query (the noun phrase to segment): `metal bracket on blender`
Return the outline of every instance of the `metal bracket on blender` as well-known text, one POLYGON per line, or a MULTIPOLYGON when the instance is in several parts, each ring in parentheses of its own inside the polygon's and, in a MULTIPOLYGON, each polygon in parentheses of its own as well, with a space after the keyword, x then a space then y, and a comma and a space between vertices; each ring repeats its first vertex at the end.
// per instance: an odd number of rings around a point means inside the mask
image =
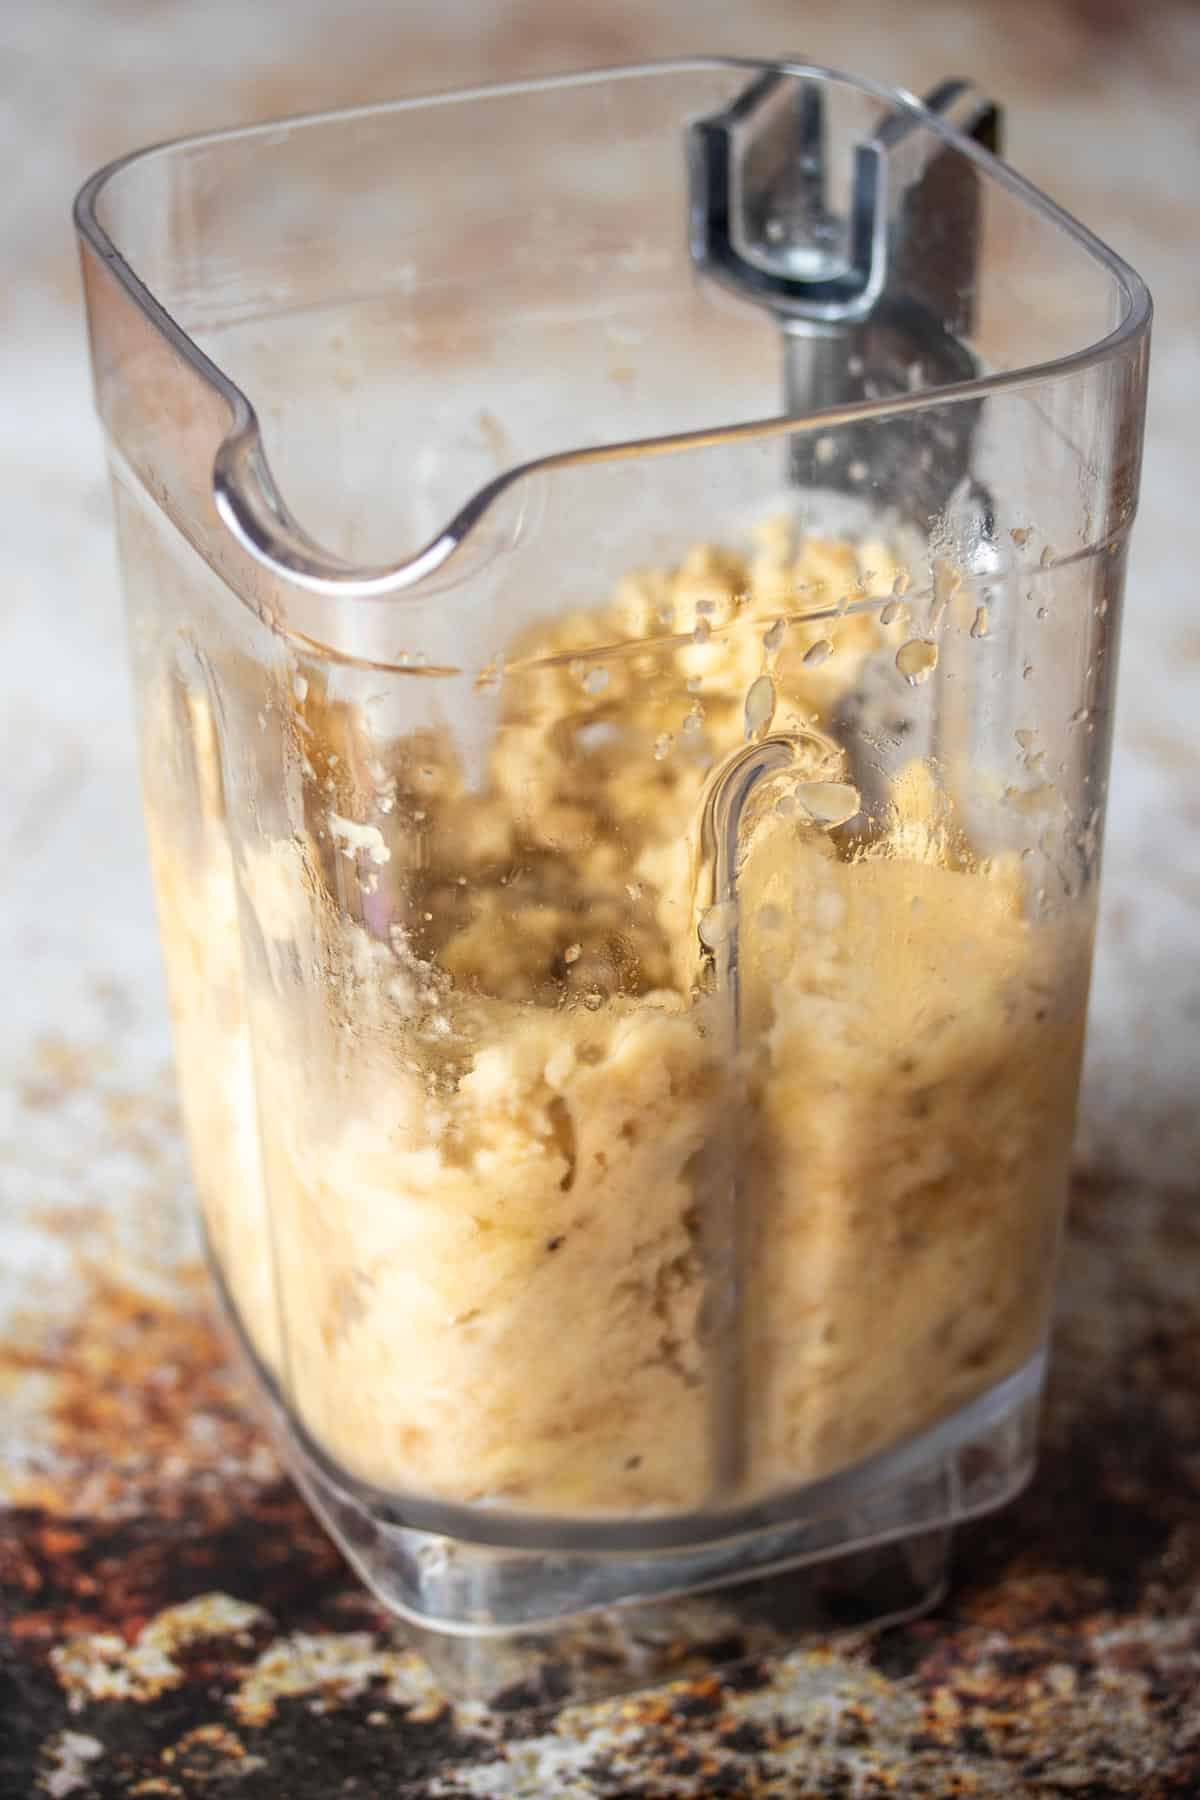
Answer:
MULTIPOLYGON (((825 87, 802 76, 772 71, 756 77, 728 110, 692 125, 690 136, 691 252, 702 273, 775 314, 784 342, 784 404, 794 415, 919 389, 925 392, 975 378, 980 368, 967 342, 973 320, 979 218, 978 179, 968 160, 934 140, 915 114, 896 111, 850 149, 848 171, 831 166, 825 87)), ((818 444, 819 433, 798 433, 791 446, 790 473, 793 482, 862 493, 865 467, 876 492, 890 496, 905 517, 926 528, 968 473, 977 406, 961 404, 920 424, 876 420, 818 444)), ((1001 111, 964 81, 944 81, 925 98, 925 107, 991 151, 1000 148, 1001 111)))
MULTIPOLYGON (((972 347, 980 224, 979 179, 969 159, 922 127, 917 114, 893 111, 866 138, 840 137, 841 167, 834 163, 825 84, 773 70, 756 78, 726 112, 693 125, 690 145, 692 257, 702 273, 773 314, 782 333, 784 406, 796 418, 855 402, 876 401, 916 390, 929 394, 975 378, 981 371, 972 347)), ((869 416, 826 433, 807 427, 789 439, 786 474, 793 488, 860 503, 877 527, 889 515, 924 541, 942 528, 951 510, 986 540, 993 528, 991 495, 975 476, 972 457, 982 404, 971 397, 893 417, 869 416)), ((890 776, 909 756, 930 753, 928 708, 918 707, 889 650, 870 657, 836 711, 835 732, 847 753, 850 772, 868 803, 883 804, 890 776)), ((962 81, 946 81, 927 95, 924 106, 993 152, 1000 146, 999 109, 962 81)))

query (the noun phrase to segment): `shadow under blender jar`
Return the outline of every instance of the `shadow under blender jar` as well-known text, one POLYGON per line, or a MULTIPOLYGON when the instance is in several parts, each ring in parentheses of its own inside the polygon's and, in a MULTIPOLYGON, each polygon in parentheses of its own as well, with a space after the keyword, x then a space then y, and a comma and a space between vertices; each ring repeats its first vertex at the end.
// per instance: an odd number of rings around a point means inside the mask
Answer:
POLYGON ((1150 303, 1135 274, 989 154, 996 114, 960 83, 912 98, 807 66, 693 61, 398 104, 182 142, 132 157, 92 179, 77 204, 99 405, 109 443, 139 705, 144 790, 184 1109, 212 1266, 298 1481, 368 1584, 414 1625, 446 1679, 480 1687, 549 1658, 610 1685, 680 1668, 697 1645, 753 1649, 804 1629, 909 1611, 938 1592, 949 1525, 1009 1498, 1029 1475, 1084 1029, 1125 548, 1137 497, 1150 303))

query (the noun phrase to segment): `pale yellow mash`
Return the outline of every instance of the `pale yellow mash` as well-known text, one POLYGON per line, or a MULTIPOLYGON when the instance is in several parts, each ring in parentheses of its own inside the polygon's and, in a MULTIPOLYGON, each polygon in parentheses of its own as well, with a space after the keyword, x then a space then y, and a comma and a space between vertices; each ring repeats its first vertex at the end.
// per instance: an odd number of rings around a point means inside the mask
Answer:
POLYGON ((398 1492, 575 1515, 721 1507, 828 1475, 923 1430, 1021 1366, 1041 1341, 1065 1181, 1083 1022, 1091 916, 1028 923, 1019 860, 982 861, 962 837, 935 770, 913 762, 868 821, 834 731, 834 710, 870 656, 893 654, 920 633, 907 621, 906 578, 884 546, 802 541, 776 526, 749 557, 703 547, 677 568, 633 574, 606 607, 531 629, 477 685, 494 718, 484 780, 468 780, 451 729, 380 738, 312 663, 293 666, 274 721, 303 806, 291 835, 245 839, 230 855, 212 716, 190 699, 204 817, 185 850, 176 822, 150 817, 185 1109, 210 1242, 246 1331, 311 1436, 353 1475, 398 1492), (719 868, 711 830, 731 778, 766 745, 778 753, 740 805, 732 870, 719 868))

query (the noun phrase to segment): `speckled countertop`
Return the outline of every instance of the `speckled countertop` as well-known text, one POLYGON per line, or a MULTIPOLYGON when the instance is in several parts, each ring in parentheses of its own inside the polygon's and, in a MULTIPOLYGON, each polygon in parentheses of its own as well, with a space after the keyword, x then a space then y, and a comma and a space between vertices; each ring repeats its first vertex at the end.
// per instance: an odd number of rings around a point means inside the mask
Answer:
POLYGON ((1200 1047, 1200 627, 1194 601, 1200 518, 1193 491, 1199 386, 1200 8, 1079 0, 1071 4, 753 5, 526 0, 506 7, 295 0, 286 5, 14 0, 0 11, 0 139, 9 176, 0 222, 0 521, 7 555, 0 676, 5 987, 0 1024, 0 1447, 0 1798, 226 1794, 288 1800, 310 1795, 1156 1795, 1200 1793, 1200 1113, 1195 1101, 1200 1047), (959 1534, 955 1582, 941 1609, 918 1624, 604 1707, 494 1719, 445 1707, 280 1475, 223 1360, 196 1269, 144 855, 105 477, 91 409, 67 206, 81 176, 124 147, 188 129, 503 76, 699 49, 798 53, 921 88, 946 73, 970 73, 1007 105, 1012 160, 1119 248, 1149 279, 1158 305, 1145 483, 1132 567, 1083 1137, 1041 1470, 1032 1492, 1003 1515, 959 1534))

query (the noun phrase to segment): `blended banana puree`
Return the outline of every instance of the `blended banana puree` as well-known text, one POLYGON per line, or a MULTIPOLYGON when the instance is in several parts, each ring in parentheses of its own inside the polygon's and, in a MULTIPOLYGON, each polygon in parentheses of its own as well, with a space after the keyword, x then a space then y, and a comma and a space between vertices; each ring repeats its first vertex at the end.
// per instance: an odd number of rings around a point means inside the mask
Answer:
POLYGON ((360 1478, 400 1492, 550 1512, 615 1513, 725 1505, 814 1480, 921 1431, 1020 1367, 1040 1343, 1063 1195, 1083 1028, 1091 913, 1028 923, 1019 858, 980 859, 926 763, 911 762, 867 823, 834 724, 868 657, 892 656, 916 686, 937 658, 888 548, 804 538, 772 525, 749 556, 701 546, 678 567, 630 575, 607 606, 531 629, 477 685, 496 718, 483 779, 467 779, 450 728, 382 739, 355 705, 332 698, 319 664, 302 665, 281 702, 285 759, 305 796, 296 834, 229 851, 212 723, 202 700, 190 699, 201 800, 200 849, 152 809, 150 823, 185 1107, 211 1246, 248 1336, 326 1455, 360 1478), (734 805, 734 868, 718 868, 716 819, 734 805))

